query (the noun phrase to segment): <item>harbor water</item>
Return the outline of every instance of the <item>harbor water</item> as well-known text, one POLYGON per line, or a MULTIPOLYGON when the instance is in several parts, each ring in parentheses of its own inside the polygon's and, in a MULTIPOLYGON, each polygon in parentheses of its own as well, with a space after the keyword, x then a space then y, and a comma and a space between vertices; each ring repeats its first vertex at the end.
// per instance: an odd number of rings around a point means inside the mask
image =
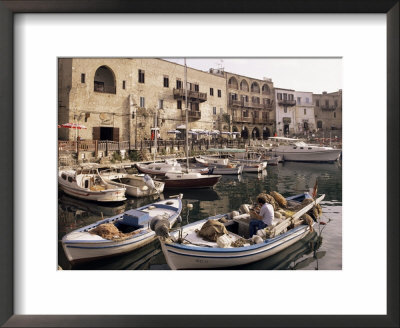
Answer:
MULTIPOLYGON (((318 194, 326 194, 325 199, 321 204, 323 211, 322 220, 326 225, 315 225, 314 231, 305 238, 281 252, 264 260, 240 267, 228 268, 224 270, 270 270, 274 269, 303 270, 342 270, 342 172, 341 161, 333 164, 284 162, 276 166, 268 166, 264 174, 244 173, 239 176, 223 176, 218 184, 212 189, 203 189, 183 190, 183 209, 181 215, 183 220, 182 225, 214 215, 238 210, 239 206, 244 203, 250 204, 256 202, 256 196, 261 192, 279 191, 284 197, 308 191, 313 186, 318 179, 318 194), (192 204, 194 209, 187 210, 187 204, 192 204)), ((118 214, 130 209, 139 207, 157 200, 158 196, 135 199, 129 197, 125 202, 114 205, 107 205, 75 199, 60 192, 58 208, 58 263, 63 269, 94 270, 169 270, 158 241, 155 241, 140 249, 123 255, 91 262, 72 267, 66 258, 61 243, 61 239, 66 233, 104 218, 118 214)), ((164 191, 161 197, 166 198, 178 192, 164 191)))

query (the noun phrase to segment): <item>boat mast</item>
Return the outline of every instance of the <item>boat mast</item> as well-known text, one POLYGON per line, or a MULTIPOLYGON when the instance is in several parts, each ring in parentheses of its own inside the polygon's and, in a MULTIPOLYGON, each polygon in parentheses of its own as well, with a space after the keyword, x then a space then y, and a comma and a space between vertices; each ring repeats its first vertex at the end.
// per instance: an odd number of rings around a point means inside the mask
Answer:
POLYGON ((158 111, 156 108, 155 112, 154 131, 154 162, 155 164, 157 149, 157 132, 158 134, 157 125, 158 125, 157 112, 158 111))
POLYGON ((184 77, 185 97, 185 101, 186 121, 185 123, 186 127, 186 157, 187 173, 189 173, 189 151, 188 132, 188 102, 187 83, 187 71, 186 58, 184 58, 184 77))

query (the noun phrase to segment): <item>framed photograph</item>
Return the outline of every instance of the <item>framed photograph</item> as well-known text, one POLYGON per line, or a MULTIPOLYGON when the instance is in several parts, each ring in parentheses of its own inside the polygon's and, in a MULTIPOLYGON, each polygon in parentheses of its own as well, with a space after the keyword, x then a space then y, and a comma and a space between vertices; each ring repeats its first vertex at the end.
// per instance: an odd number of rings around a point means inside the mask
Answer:
MULTIPOLYGON (((339 4, 335 1, 314 1, 301 4, 297 1, 273 1, 258 3, 194 3, 189 8, 182 1, 140 3, 121 1, 98 1, 80 3, 67 1, 0 1, 0 56, 3 67, 1 78, 1 105, 3 116, 0 141, 3 148, 1 202, 3 211, 0 226, 1 277, 0 323, 5 326, 97 326, 182 326, 294 326, 398 326, 398 238, 399 106, 398 85, 399 1, 354 1, 339 4), (135 271, 129 270, 57 270, 58 247, 54 247, 57 228, 57 179, 57 141, 56 114, 60 99, 57 84, 59 58, 162 58, 180 63, 178 58, 225 58, 340 59, 343 70, 343 250, 339 269, 290 271, 254 270, 184 270, 180 271, 158 270, 135 271)), ((91 112, 90 103, 79 119, 91 121, 96 114, 105 126, 116 118, 111 114, 91 112)), ((96 92, 106 92, 108 71, 102 71, 94 86, 96 92)), ((308 97, 306 89, 293 97, 308 97)), ((120 85, 129 90, 129 78, 120 85)), ((85 83, 88 76, 80 74, 80 83, 85 83)), ((75 71, 80 64, 76 61, 70 69, 75 71)), ((282 120, 288 131, 291 121, 282 120)), ((138 98, 139 107, 144 107, 144 100, 138 98)), ((169 104, 157 102, 160 109, 169 104)), ((157 125, 149 133, 157 134, 157 125)), ((164 86, 170 82, 164 78, 164 86)))

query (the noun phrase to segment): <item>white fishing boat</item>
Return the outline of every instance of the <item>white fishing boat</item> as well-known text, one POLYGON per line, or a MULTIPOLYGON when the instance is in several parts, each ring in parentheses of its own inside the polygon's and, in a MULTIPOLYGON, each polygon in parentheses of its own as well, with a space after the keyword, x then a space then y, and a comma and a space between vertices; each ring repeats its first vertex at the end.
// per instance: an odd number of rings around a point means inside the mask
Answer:
POLYGON ((166 172, 182 172, 182 168, 180 164, 180 163, 175 160, 166 160, 163 162, 156 162, 147 164, 141 163, 136 163, 136 167, 138 171, 145 174, 156 175, 165 175, 166 172))
POLYGON ((110 166, 112 167, 103 170, 99 169, 99 173, 102 177, 103 178, 108 180, 112 180, 120 178, 122 178, 128 175, 127 171, 126 170, 123 166, 110 166))
POLYGON ((60 189, 68 195, 82 199, 101 202, 117 202, 126 200, 125 193, 126 189, 123 187, 119 187, 105 181, 99 173, 97 168, 88 166, 89 167, 82 167, 75 170, 60 170, 58 176, 58 181, 60 189))
POLYGON ((120 178, 116 178, 112 180, 105 180, 112 184, 117 186, 126 188, 126 194, 130 196, 137 197, 142 197, 162 193, 164 189, 164 183, 162 182, 153 180, 149 175, 145 174, 127 174, 120 178))
POLYGON ((205 156, 202 155, 195 157, 196 162, 197 162, 205 166, 220 165, 225 165, 225 166, 229 164, 229 159, 227 158, 223 158, 216 156, 205 156))
POLYGON ((333 162, 338 160, 341 154, 342 150, 329 147, 314 145, 310 145, 299 139, 279 137, 270 137, 271 141, 274 143, 271 148, 272 153, 276 156, 281 156, 284 161, 311 162, 333 162))
POLYGON ((155 218, 167 223, 170 229, 176 221, 182 209, 181 194, 162 201, 149 204, 136 209, 132 209, 112 217, 104 219, 73 231, 69 233, 62 238, 62 245, 67 258, 72 264, 127 253, 139 248, 153 241, 156 237, 155 233, 150 227, 151 220, 155 218), (104 231, 110 232, 105 236, 104 231))
MULTIPOLYGON (((239 214, 234 216, 234 212, 218 215, 183 226, 182 228, 171 233, 167 238, 160 237, 161 246, 165 257, 168 264, 171 269, 208 269, 238 266, 258 261, 264 259, 281 251, 305 237, 311 230, 312 225, 301 224, 290 228, 289 223, 293 222, 312 209, 314 206, 322 201, 325 195, 322 195, 282 222, 278 223, 273 229, 281 232, 271 237, 262 237, 263 229, 254 236, 249 239, 244 239, 244 236, 240 234, 240 226, 247 214, 239 214), (212 220, 219 220, 224 218, 223 224, 227 230, 228 233, 219 237, 216 242, 206 240, 199 236, 198 232, 207 221, 212 220), (240 246, 234 247, 235 244, 240 246)), ((288 200, 301 202, 304 198, 312 197, 307 193, 287 198, 288 200)), ((248 223, 246 229, 248 232, 248 223)))
POLYGON ((211 174, 226 175, 240 175, 243 171, 243 165, 237 164, 232 163, 225 166, 218 166, 210 167, 210 172, 211 174))
MULTIPOLYGON (((148 164, 140 163, 136 163, 136 167, 138 171, 142 173, 151 175, 162 176, 169 172, 181 173, 187 171, 187 169, 183 167, 180 163, 175 160, 166 160, 163 162, 157 162, 148 164)), ((199 173, 202 174, 206 174, 209 172, 208 168, 189 168, 189 172, 199 173)))

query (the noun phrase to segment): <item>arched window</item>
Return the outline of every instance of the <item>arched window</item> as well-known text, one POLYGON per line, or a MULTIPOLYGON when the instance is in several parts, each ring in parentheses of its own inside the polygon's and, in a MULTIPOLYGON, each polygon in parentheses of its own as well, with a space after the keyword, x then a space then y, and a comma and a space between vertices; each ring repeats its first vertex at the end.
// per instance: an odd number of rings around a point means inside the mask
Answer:
POLYGON ((105 66, 100 66, 96 71, 94 78, 94 91, 96 92, 107 93, 116 94, 116 89, 115 76, 113 72, 109 67, 105 66))
POLYGON ((259 139, 260 137, 260 133, 258 128, 256 126, 252 131, 252 138, 255 139, 259 139))
POLYGON ((266 84, 265 83, 262 87, 262 94, 269 95, 270 93, 270 89, 268 85, 266 84))
POLYGON ((252 102, 255 104, 260 104, 260 98, 255 96, 252 97, 252 102))
POLYGON ((249 86, 246 80, 243 79, 240 84, 240 90, 248 92, 249 90, 249 86))
POLYGON ((249 131, 248 131, 247 127, 243 127, 241 133, 241 137, 245 139, 248 139, 249 135, 249 131))
POLYGON ((257 82, 253 82, 251 85, 251 92, 256 93, 260 93, 260 88, 258 83, 257 82))
POLYGON ((234 89, 238 89, 238 83, 235 77, 231 77, 228 82, 228 87, 234 89))

